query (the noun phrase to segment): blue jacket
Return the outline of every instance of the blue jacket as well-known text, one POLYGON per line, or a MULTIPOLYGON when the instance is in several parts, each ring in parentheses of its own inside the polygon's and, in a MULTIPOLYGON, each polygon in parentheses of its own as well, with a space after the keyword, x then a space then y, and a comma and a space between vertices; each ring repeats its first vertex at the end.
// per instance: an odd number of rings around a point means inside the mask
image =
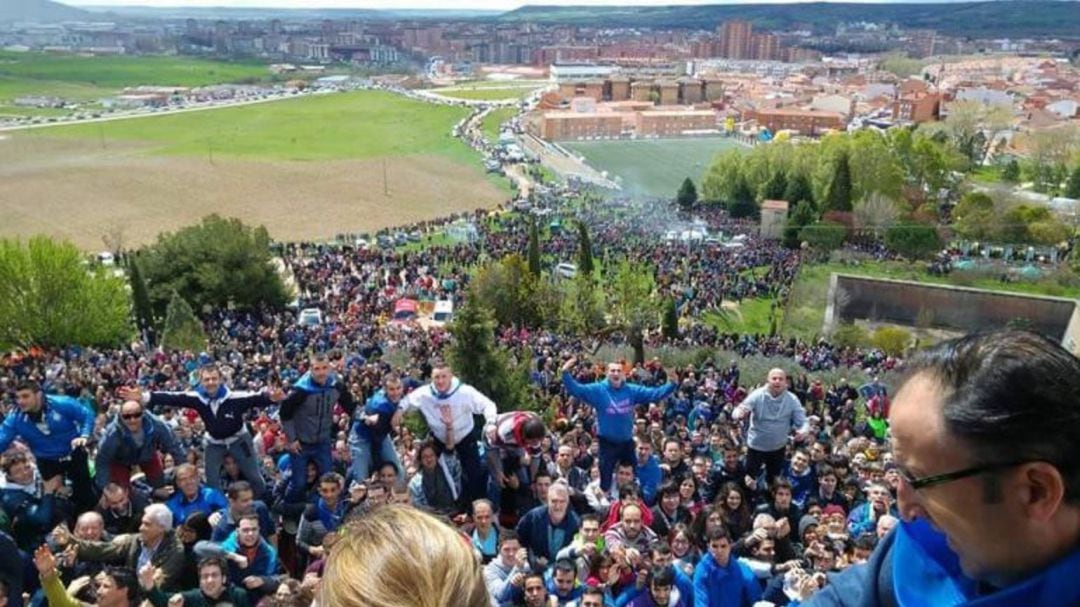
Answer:
POLYGON ((660 387, 652 388, 626 382, 618 389, 612 388, 606 380, 585 384, 579 383, 567 370, 562 373, 563 383, 570 394, 594 408, 598 416, 598 433, 601 438, 615 442, 629 442, 633 437, 634 409, 636 405, 661 401, 674 392, 677 386, 670 382, 660 387))
MULTIPOLYGON (((853 509, 848 517, 848 526, 850 536, 854 538, 866 533, 873 533, 876 531, 877 521, 872 515, 873 511, 871 502, 864 502, 853 509)), ((900 518, 894 505, 888 509, 888 514, 900 518)))
POLYGON ((4 482, 0 486, 0 506, 11 521, 11 532, 20 548, 29 552, 40 546, 46 534, 50 532, 56 523, 54 514, 56 502, 54 496, 50 494, 39 496, 33 495, 20 486, 4 482))
POLYGON ((706 553, 695 569, 693 581, 695 607, 750 607, 761 598, 761 587, 751 570, 731 555, 726 567, 721 567, 710 553, 706 553))
POLYGON ((210 396, 201 387, 189 392, 151 392, 144 400, 148 407, 155 410, 163 407, 188 408, 197 412, 204 423, 208 435, 217 440, 224 440, 234 437, 244 429, 244 417, 248 410, 254 407, 265 407, 274 404, 268 396, 261 392, 234 392, 222 385, 216 394, 210 396))
POLYGON ((580 526, 580 521, 576 513, 569 509, 564 518, 557 528, 563 530, 563 540, 560 545, 551 546, 549 542, 551 527, 547 506, 539 506, 529 511, 519 520, 516 530, 522 547, 527 548, 531 557, 541 557, 553 562, 559 550, 571 544, 580 526))
POLYGON ((71 455, 71 441, 77 437, 90 438, 94 429, 95 413, 74 399, 66 396, 45 395, 42 413, 48 432, 44 433, 30 418, 27 414, 16 408, 9 413, 0 426, 0 453, 6 451, 17 437, 27 443, 32 453, 39 459, 61 459, 71 455))
POLYGON ((784 464, 782 475, 791 482, 792 488, 793 502, 805 511, 806 500, 818 490, 816 474, 811 466, 802 476, 795 475, 791 469, 790 462, 784 464))
POLYGON ((143 412, 143 426, 144 440, 141 446, 136 445, 129 430, 118 414, 106 427, 95 458, 95 483, 99 489, 103 489, 108 482, 109 476, 109 466, 113 463, 131 466, 151 460, 155 452, 171 453, 177 462, 185 462, 185 454, 172 432, 162 420, 148 412, 143 412))
POLYGON ((659 460, 656 455, 651 455, 646 464, 642 465, 635 463, 635 476, 638 482, 641 487, 644 500, 647 504, 652 505, 655 503, 656 495, 663 476, 663 473, 659 464, 659 460))
POLYGON ((390 421, 399 406, 390 401, 383 390, 379 390, 366 401, 363 410, 363 416, 379 415, 379 420, 374 427, 368 426, 360 416, 354 420, 350 437, 375 444, 390 433, 390 421))
POLYGON ((1075 605, 1080 604, 1080 584, 1076 584, 1076 572, 1080 570, 1080 548, 1042 571, 1019 583, 983 596, 978 596, 976 584, 962 575, 957 556, 948 548, 943 535, 933 530, 926 521, 918 520, 912 523, 901 522, 894 531, 884 538, 867 563, 855 566, 831 578, 830 584, 803 603, 803 607, 912 607, 941 605, 971 607, 1041 607, 1075 605), (903 563, 903 567, 894 567, 894 562, 903 563))
POLYGON ((221 491, 210 487, 200 486, 196 498, 190 501, 185 498, 182 492, 178 490, 166 501, 166 505, 173 514, 174 524, 179 524, 185 521, 194 513, 201 512, 208 515, 228 508, 228 503, 221 491))
MULTIPOLYGON (((261 577, 274 576, 278 574, 280 567, 276 549, 268 542, 260 537, 254 560, 249 560, 247 568, 242 569, 233 561, 229 560, 229 579, 234 583, 241 584, 244 577, 251 576, 257 576, 261 577)), ((222 544, 222 549, 232 553, 245 554, 239 546, 237 534, 235 530, 222 544)))

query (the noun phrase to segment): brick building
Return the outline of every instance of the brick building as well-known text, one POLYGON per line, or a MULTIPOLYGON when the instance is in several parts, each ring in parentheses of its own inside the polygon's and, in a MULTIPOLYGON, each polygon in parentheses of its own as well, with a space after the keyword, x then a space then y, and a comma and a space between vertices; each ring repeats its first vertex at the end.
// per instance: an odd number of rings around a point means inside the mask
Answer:
POLYGON ((846 127, 845 117, 840 114, 832 112, 791 109, 762 109, 746 112, 746 118, 756 120, 760 127, 768 128, 774 134, 782 130, 788 130, 804 136, 817 136, 829 130, 839 130, 846 127))

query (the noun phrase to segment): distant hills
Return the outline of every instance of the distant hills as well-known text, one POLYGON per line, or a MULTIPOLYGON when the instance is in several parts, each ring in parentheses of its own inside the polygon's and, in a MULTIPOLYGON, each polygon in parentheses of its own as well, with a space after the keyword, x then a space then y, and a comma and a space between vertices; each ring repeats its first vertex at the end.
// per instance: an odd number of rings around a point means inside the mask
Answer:
POLYGON ((0 0, 0 22, 20 21, 111 20, 130 18, 266 19, 459 20, 469 19, 605 27, 713 29, 722 21, 736 19, 749 20, 758 28, 770 30, 809 29, 819 32, 831 32, 838 23, 863 21, 896 24, 906 28, 930 28, 947 35, 1014 38, 1035 36, 1080 39, 1080 0, 1000 0, 996 1, 919 3, 906 0, 890 3, 721 4, 690 6, 528 6, 509 12, 466 10, 273 9, 269 8, 104 6, 79 9, 49 0, 0 0))
POLYGON ((41 22, 73 20, 87 20, 91 13, 50 0, 0 0, 0 22, 27 21, 37 21, 41 22))
POLYGON ((910 2, 881 4, 868 3, 723 4, 691 6, 614 6, 610 7, 556 6, 527 6, 504 14, 498 19, 510 22, 528 21, 541 23, 609 27, 712 29, 722 21, 735 19, 750 20, 757 28, 782 30, 803 27, 819 31, 832 31, 838 23, 863 21, 895 23, 906 28, 931 28, 947 35, 1014 38, 1034 35, 1080 39, 1080 2, 1063 0, 1002 0, 986 2, 956 2, 927 4, 910 2))

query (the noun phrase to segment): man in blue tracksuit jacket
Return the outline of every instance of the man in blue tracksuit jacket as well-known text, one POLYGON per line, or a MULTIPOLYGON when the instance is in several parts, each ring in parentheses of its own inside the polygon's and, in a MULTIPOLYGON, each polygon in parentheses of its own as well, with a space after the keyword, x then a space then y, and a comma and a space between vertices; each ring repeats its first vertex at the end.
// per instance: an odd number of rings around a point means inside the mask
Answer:
POLYGON ((92 490, 86 447, 93 434, 95 422, 95 413, 74 399, 66 396, 44 394, 35 382, 23 382, 16 388, 17 411, 10 412, 0 426, 0 453, 5 452, 14 440, 20 439, 28 445, 37 462, 38 469, 43 480, 48 481, 59 475, 67 475, 70 479, 77 506, 85 510, 92 509, 96 500, 92 490))
POLYGON ((144 410, 140 402, 129 400, 123 403, 119 413, 106 427, 95 458, 95 483, 100 491, 111 481, 126 487, 130 486, 131 468, 137 465, 145 475, 148 483, 155 489, 160 489, 165 482, 161 455, 165 453, 172 454, 175 462, 186 462, 186 454, 169 427, 159 418, 144 410))
POLYGON ((580 383, 569 373, 576 363, 576 358, 571 358, 562 367, 562 379, 568 393, 596 409, 598 419, 600 482, 601 488, 605 493, 610 490, 616 463, 635 464, 633 433, 634 411, 637 405, 661 401, 673 393, 677 386, 670 382, 660 387, 652 388, 626 382, 622 367, 619 363, 608 363, 606 380, 587 384, 580 383))
POLYGON ((367 400, 361 413, 355 416, 349 437, 349 444, 352 455, 352 465, 349 476, 355 481, 364 482, 370 477, 373 462, 379 465, 389 463, 394 465, 400 476, 404 476, 402 467, 394 448, 391 436, 393 420, 398 410, 398 406, 405 393, 405 388, 401 378, 391 373, 383 379, 383 389, 379 390, 367 400))
POLYGON ((708 551, 696 567, 693 575, 694 603, 695 607, 750 607, 761 599, 762 590, 752 571, 731 554, 732 549, 731 542, 725 527, 721 526, 712 531, 708 539, 708 551))
POLYGON ((157 410, 164 407, 187 408, 196 411, 204 423, 206 431, 205 470, 207 486, 222 492, 221 469, 226 455, 232 455, 238 466, 241 475, 251 486, 256 498, 261 498, 265 491, 265 484, 251 435, 245 424, 245 416, 251 408, 269 406, 282 399, 285 395, 278 389, 262 392, 234 392, 224 385, 219 367, 211 362, 199 368, 199 384, 194 390, 185 392, 143 392, 136 388, 121 389, 119 393, 122 398, 139 401, 151 410, 157 410))

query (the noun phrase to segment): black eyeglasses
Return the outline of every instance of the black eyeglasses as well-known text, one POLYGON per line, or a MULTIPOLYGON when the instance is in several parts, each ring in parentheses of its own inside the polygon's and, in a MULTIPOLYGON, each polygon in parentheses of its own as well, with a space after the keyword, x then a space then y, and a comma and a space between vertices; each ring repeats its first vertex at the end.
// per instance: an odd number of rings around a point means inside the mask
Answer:
POLYGON ((986 473, 996 472, 1026 463, 1031 460, 1004 462, 973 467, 952 472, 918 478, 914 477, 907 469, 897 466, 896 470, 898 474, 909 486, 916 491, 930 487, 986 473))
POLYGON ((138 419, 142 417, 142 413, 141 411, 137 413, 132 413, 122 414, 121 417, 126 420, 131 420, 138 419))

